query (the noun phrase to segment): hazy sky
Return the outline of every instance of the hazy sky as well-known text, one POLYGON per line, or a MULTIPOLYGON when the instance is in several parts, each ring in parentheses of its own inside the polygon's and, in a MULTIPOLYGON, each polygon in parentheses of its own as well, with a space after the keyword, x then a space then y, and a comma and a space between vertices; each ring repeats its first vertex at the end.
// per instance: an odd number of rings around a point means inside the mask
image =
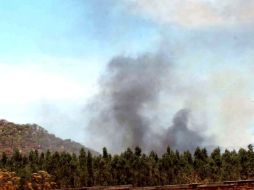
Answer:
POLYGON ((205 113, 209 132, 216 135, 218 131, 224 134, 217 137, 217 143, 226 146, 236 146, 254 142, 254 84, 253 79, 254 61, 254 1, 250 0, 106 0, 46 0, 40 1, 22 0, 0 0, 0 117, 18 123, 37 123, 58 136, 73 139, 98 149, 97 145, 88 141, 89 137, 86 131, 87 120, 86 105, 98 89, 98 80, 111 58, 120 55, 134 57, 147 52, 162 51, 172 57, 174 66, 174 72, 180 82, 181 98, 173 97, 164 103, 162 110, 173 109, 162 113, 172 113, 187 102, 198 113, 205 113))

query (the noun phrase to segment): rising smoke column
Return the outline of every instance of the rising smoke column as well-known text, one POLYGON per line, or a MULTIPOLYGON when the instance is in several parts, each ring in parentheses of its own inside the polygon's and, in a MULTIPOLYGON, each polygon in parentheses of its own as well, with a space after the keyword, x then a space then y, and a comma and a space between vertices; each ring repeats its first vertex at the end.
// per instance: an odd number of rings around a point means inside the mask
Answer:
POLYGON ((161 54, 153 55, 148 54, 136 58, 124 57, 116 57, 109 62, 106 72, 102 77, 100 83, 100 93, 94 99, 90 106, 93 117, 89 124, 92 135, 99 142, 104 145, 109 147, 112 151, 117 152, 129 147, 139 146, 144 150, 150 151, 152 149, 158 152, 163 152, 168 145, 171 145, 175 148, 183 149, 199 145, 203 139, 196 133, 187 128, 188 116, 187 110, 182 110, 177 113, 173 121, 173 125, 167 129, 157 126, 151 125, 153 119, 145 114, 146 110, 152 107, 148 105, 156 105, 160 100, 160 96, 161 92, 168 88, 172 82, 172 65, 169 58, 161 54), (189 146, 183 145, 179 139, 186 139, 187 137, 189 146))
POLYGON ((163 144, 166 144, 171 146, 172 148, 177 149, 182 151, 187 150, 191 150, 193 151, 196 147, 201 145, 204 140, 204 138, 196 131, 194 131, 188 128, 190 119, 191 119, 191 115, 190 110, 186 109, 180 109, 175 115, 173 119, 173 122, 172 126, 168 128, 166 135, 164 138, 163 144))

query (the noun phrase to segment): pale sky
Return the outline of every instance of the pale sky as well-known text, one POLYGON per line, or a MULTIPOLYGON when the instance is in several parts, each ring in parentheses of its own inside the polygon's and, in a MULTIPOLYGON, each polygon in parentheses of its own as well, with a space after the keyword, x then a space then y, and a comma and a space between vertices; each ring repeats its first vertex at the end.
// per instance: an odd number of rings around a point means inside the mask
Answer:
POLYGON ((199 111, 205 111, 208 118, 209 132, 215 134, 220 130, 224 135, 218 136, 217 142, 224 146, 243 146, 254 141, 254 84, 253 79, 254 61, 254 1, 250 0, 109 0, 46 0, 40 1, 22 0, 0 0, 0 117, 16 123, 36 123, 60 137, 73 139, 98 150, 99 146, 88 141, 89 135, 86 131, 87 120, 85 106, 98 90, 98 81, 108 62, 115 56, 121 55, 134 57, 144 53, 162 50, 171 54, 174 60, 174 68, 182 85, 184 99, 173 98, 166 104, 177 110, 179 105, 186 103, 190 98, 188 91, 201 98, 191 103, 199 111))

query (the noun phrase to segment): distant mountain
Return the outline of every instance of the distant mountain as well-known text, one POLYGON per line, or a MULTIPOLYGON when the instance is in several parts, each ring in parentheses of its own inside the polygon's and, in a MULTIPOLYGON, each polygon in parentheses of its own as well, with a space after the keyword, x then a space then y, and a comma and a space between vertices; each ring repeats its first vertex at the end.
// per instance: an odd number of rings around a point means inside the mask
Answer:
POLYGON ((55 136, 55 135, 48 133, 48 131, 41 127, 35 124, 22 124, 22 125, 9 122, 5 120, 0 120, 0 152, 5 152, 8 154, 12 154, 13 150, 18 149, 24 154, 28 153, 32 150, 37 150, 40 152, 44 152, 48 150, 53 151, 51 152, 57 151, 61 152, 63 151, 78 154, 81 148, 83 148, 87 151, 89 150, 93 155, 98 155, 98 152, 95 151, 86 147, 81 144, 71 140, 70 139, 64 140, 55 136))

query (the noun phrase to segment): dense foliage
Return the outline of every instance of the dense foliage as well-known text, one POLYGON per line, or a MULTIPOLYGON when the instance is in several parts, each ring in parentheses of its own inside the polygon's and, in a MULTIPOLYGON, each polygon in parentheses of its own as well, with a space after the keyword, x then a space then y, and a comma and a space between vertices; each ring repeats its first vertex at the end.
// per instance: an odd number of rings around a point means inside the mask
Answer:
POLYGON ((38 171, 37 173, 33 173, 31 176, 31 178, 22 181, 22 185, 20 182, 21 182, 21 178, 17 176, 15 172, 11 172, 6 170, 0 170, 0 189, 3 190, 21 190, 19 189, 26 190, 47 190, 55 188, 55 183, 51 181, 51 176, 45 171, 38 171))
POLYGON ((153 151, 148 154, 144 154, 138 146, 134 150, 129 149, 118 155, 112 155, 108 153, 106 148, 103 148, 103 154, 98 156, 92 156, 91 153, 81 149, 79 155, 62 152, 54 152, 38 153, 38 151, 32 151, 27 155, 22 155, 18 150, 14 152, 12 156, 8 157, 4 152, 0 160, 0 168, 15 172, 20 178, 21 186, 27 179, 31 179, 32 174, 40 170, 45 170, 50 174, 57 187, 76 187, 100 185, 116 185, 131 184, 135 186, 149 186, 171 184, 203 182, 201 183, 230 180, 248 179, 254 177, 254 153, 252 145, 248 145, 248 149, 242 149, 230 151, 226 149, 222 154, 219 148, 214 149, 209 155, 205 148, 197 148, 193 154, 188 151, 182 152, 174 151, 168 147, 166 151, 163 155, 159 156, 153 151))

